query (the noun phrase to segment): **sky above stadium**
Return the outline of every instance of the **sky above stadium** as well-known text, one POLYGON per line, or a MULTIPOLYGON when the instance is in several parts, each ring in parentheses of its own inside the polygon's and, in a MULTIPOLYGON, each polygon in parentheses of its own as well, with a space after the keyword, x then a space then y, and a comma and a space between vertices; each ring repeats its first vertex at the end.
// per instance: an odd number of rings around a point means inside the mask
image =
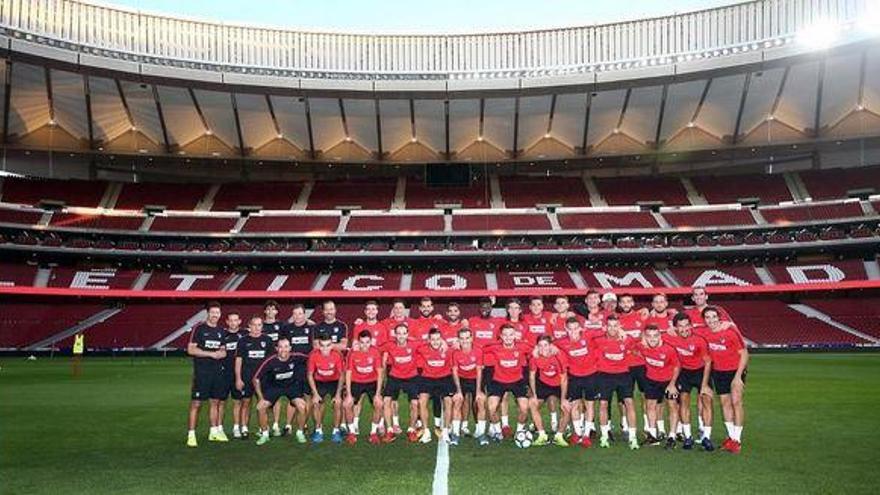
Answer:
POLYGON ((355 0, 103 0, 103 2, 156 13, 172 14, 208 20, 326 31, 352 31, 370 33, 450 33, 516 30, 584 25, 664 15, 738 3, 734 0, 626 0, 619 2, 603 0, 355 0))

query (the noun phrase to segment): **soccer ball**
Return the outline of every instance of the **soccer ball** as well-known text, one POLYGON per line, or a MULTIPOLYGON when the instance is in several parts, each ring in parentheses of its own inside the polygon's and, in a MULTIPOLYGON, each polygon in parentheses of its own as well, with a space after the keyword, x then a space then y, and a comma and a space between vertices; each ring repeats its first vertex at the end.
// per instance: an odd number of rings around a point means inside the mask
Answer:
POLYGON ((527 448, 531 446, 533 442, 533 437, 532 433, 527 430, 517 431, 514 437, 514 441, 515 445, 519 448, 527 448))

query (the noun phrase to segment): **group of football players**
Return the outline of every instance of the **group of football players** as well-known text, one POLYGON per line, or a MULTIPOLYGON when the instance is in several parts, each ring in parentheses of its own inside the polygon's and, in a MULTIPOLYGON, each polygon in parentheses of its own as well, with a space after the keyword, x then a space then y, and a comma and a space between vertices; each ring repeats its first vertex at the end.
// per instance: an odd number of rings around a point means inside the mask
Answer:
POLYGON ((430 443, 433 434, 451 446, 472 435, 480 446, 505 439, 528 428, 535 432, 534 445, 591 446, 596 439, 603 449, 616 440, 610 418, 616 408, 620 418, 619 436, 632 450, 646 444, 712 451, 713 397, 718 395, 727 436, 721 448, 734 453, 740 452, 744 418, 743 397, 749 354, 740 331, 721 307, 709 305, 705 288, 693 288, 692 305, 679 310, 671 308, 664 293, 654 294, 649 308, 636 308, 632 295, 589 291, 581 302, 571 304, 567 296, 555 296, 552 311, 546 311, 542 297, 530 297, 525 312, 519 299, 507 300, 503 316, 493 316, 494 299, 481 300, 478 315, 464 318, 458 303, 448 303, 445 315, 436 314, 432 299, 422 297, 413 316, 402 299, 393 302, 389 317, 380 319, 378 303, 369 300, 351 329, 336 317, 335 303, 324 301, 314 322, 302 304, 293 305, 289 319, 279 320, 279 304, 268 300, 262 313, 243 320, 237 312, 227 310, 224 327, 219 303, 208 303, 206 320, 193 329, 187 351, 195 360, 187 446, 197 447, 196 426, 202 402, 209 401, 210 441, 228 442, 223 425, 225 401, 232 396, 233 438, 248 438, 252 400, 255 396, 259 425, 256 443, 263 446, 273 436, 293 435, 299 443, 324 441, 325 405, 332 408, 332 442, 357 443, 363 401, 371 402, 369 443, 390 443, 405 433, 410 442, 430 443), (409 401, 408 425, 401 427, 398 407, 401 394, 409 401), (695 440, 691 424, 693 393, 700 435, 695 440), (636 401, 641 401, 643 436, 637 437, 636 401), (287 403, 285 427, 280 426, 282 401, 287 403), (515 431, 510 425, 511 400, 516 414, 515 431), (305 434, 309 419, 313 423, 310 438, 305 434))

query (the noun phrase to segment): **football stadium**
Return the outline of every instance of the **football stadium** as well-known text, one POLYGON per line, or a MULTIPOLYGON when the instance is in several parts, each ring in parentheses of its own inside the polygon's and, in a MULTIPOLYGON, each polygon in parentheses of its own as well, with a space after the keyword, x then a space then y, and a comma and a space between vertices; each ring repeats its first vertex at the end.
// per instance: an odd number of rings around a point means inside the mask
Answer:
POLYGON ((617 493, 653 490, 675 493, 875 493, 880 483, 880 348, 880 2, 873 0, 807 0, 586 2, 575 16, 574 2, 409 4, 411 18, 452 17, 451 25, 429 30, 383 13, 364 29, 329 21, 314 30, 267 7, 332 13, 346 2, 217 3, 218 10, 150 1, 0 0, 0 493, 339 493, 374 494, 617 493))

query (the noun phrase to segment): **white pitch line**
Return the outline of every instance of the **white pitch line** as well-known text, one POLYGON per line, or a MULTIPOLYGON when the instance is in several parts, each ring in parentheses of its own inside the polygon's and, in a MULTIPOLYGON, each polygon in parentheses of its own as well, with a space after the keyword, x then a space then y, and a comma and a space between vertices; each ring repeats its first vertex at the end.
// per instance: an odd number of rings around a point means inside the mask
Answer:
POLYGON ((438 438, 437 460, 435 466, 432 495, 448 495, 448 489, 449 455, 449 448, 448 443, 438 438))

